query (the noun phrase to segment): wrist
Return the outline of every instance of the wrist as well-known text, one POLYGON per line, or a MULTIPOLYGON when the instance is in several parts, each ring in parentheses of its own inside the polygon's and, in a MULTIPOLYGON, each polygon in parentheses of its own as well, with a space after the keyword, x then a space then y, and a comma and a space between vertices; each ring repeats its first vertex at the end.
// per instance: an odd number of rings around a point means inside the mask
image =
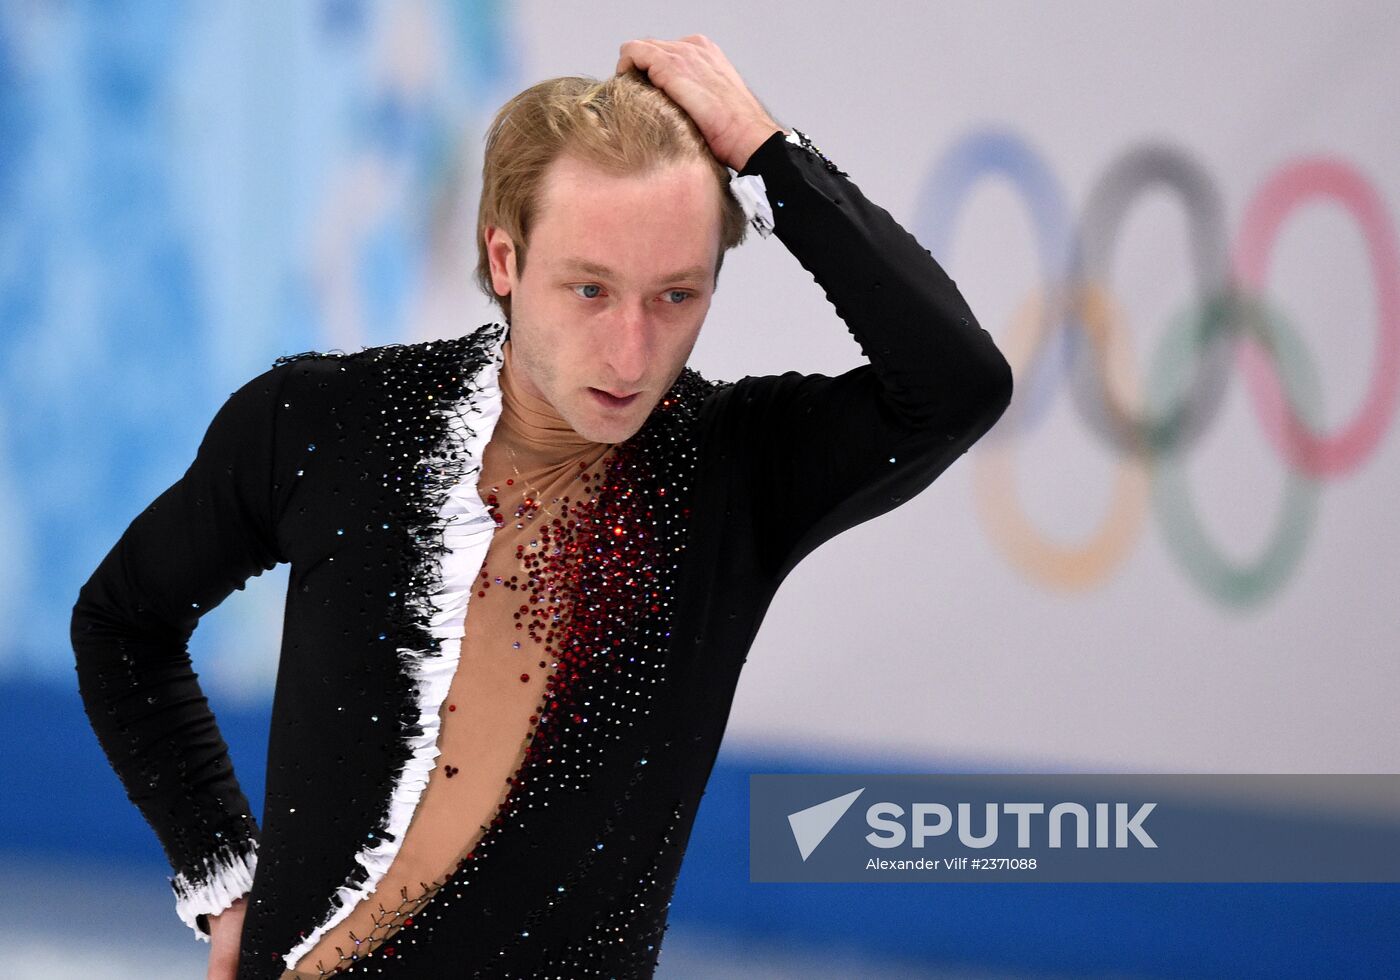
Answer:
POLYGON ((753 153, 777 132, 781 131, 786 135, 786 130, 775 122, 757 125, 748 131, 743 139, 738 142, 737 147, 732 159, 725 163, 737 172, 742 171, 746 166, 753 153))

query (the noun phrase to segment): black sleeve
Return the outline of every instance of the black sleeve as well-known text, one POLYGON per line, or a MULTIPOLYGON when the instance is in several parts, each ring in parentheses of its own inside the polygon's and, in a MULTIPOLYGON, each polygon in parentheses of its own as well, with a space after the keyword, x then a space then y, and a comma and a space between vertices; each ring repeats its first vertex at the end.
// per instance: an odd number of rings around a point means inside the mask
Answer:
POLYGON ((286 367, 273 367, 233 393, 215 415, 187 472, 135 518, 80 590, 72 612, 71 631, 79 689, 89 721, 113 769, 159 839, 175 874, 171 881, 179 916, 208 942, 206 915, 220 912, 249 890, 256 865, 258 828, 188 654, 187 643, 201 616, 279 560, 273 502, 274 416, 286 367))
POLYGON ((835 377, 795 372, 739 381, 735 393, 744 413, 747 467, 762 518, 755 522, 761 561, 778 580, 821 543, 853 526, 883 514, 924 489, 996 422, 1011 401, 1011 368, 989 334, 979 324, 955 284, 929 252, 885 210, 867 199, 857 186, 796 129, 791 142, 780 129, 755 150, 738 176, 761 175, 773 215, 772 231, 819 284, 870 362, 835 377))

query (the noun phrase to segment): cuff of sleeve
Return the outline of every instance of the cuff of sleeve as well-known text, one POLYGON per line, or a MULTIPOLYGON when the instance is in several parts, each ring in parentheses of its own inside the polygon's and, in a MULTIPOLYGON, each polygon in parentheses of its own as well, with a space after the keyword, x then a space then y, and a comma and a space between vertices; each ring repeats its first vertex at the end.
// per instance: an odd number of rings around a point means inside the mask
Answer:
POLYGON ((776 222, 773 207, 783 208, 784 187, 792 187, 794 180, 801 181, 799 160, 818 165, 831 173, 847 177, 803 132, 794 128, 789 132, 777 130, 751 154, 743 169, 729 179, 731 192, 742 205, 751 225, 765 238, 773 234, 776 222), (793 148, 805 151, 799 154, 793 148))
POLYGON ((740 175, 759 174, 782 166, 784 161, 791 159, 787 144, 805 150, 812 162, 818 162, 828 172, 848 177, 810 138, 806 133, 794 127, 791 131, 777 130, 751 154, 740 175))
POLYGON ((257 840, 250 840, 228 845, 203 860, 201 872, 196 875, 182 871, 170 880, 176 898, 177 915, 194 931, 197 940, 211 942, 206 917, 222 912, 251 890, 257 863, 257 840))
POLYGON ((773 233, 774 217, 765 181, 757 171, 762 170, 765 162, 774 154, 782 152, 781 145, 789 134, 780 129, 773 133, 751 154, 742 171, 734 172, 731 167, 730 190, 742 207, 750 224, 762 237, 767 238, 773 233))

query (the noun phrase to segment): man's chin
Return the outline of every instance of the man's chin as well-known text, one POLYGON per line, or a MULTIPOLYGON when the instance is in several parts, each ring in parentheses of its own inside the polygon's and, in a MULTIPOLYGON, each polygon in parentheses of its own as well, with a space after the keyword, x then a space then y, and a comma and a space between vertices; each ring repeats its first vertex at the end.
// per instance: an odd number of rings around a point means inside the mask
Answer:
POLYGON ((645 418, 633 421, 622 421, 616 420, 604 423, 596 422, 589 427, 590 431, 576 430, 586 438, 599 443, 614 444, 625 442, 639 431, 645 418))
POLYGON ((655 401, 650 400, 644 405, 630 406, 624 411, 610 411, 593 406, 587 408, 578 416, 568 420, 575 430, 583 437, 595 442, 614 444, 624 442, 638 432, 655 406, 655 401))

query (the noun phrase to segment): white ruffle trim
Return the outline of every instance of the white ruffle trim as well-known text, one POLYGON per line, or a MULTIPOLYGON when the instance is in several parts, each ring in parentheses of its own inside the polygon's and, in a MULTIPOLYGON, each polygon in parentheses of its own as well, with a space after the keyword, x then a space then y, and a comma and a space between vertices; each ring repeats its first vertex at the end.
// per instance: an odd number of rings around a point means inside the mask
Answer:
POLYGON ((741 176, 732 176, 729 183, 730 191, 741 205, 751 225, 765 238, 772 234, 774 219, 763 178, 757 174, 741 176))
MULTIPOLYGON (((340 886, 328 917, 283 957, 289 969, 298 970, 298 961, 315 947, 321 937, 350 915, 359 902, 372 893, 394 860, 439 755, 440 712, 460 658, 460 642, 465 632, 466 611, 474 581, 484 562, 496 525, 477 491, 480 462, 500 414, 502 398, 498 382, 506 331, 502 328, 490 360, 478 371, 472 385, 476 389, 449 419, 454 434, 447 438, 446 450, 464 449, 467 471, 462 480, 449 491, 438 512, 447 554, 442 557, 441 590, 432 597, 430 632, 440 642, 437 650, 398 649, 403 666, 416 682, 421 734, 410 738, 411 753, 393 785, 386 836, 357 853, 355 860, 366 868, 369 876, 356 887, 340 886)), ((463 461, 438 457, 425 460, 432 467, 461 467, 463 461)))
POLYGON ((250 839, 224 846, 204 859, 204 885, 193 884, 185 873, 180 873, 170 880, 176 896, 176 913, 194 932, 197 939, 204 942, 211 942, 211 936, 199 928, 197 917, 202 914, 214 915, 222 912, 251 890, 257 863, 257 839, 250 839))
MULTIPOLYGON (((739 176, 732 168, 728 168, 731 172, 728 188, 742 207, 749 222, 762 237, 766 238, 772 236, 775 220, 765 182, 760 174, 754 174, 739 176)), ((796 130, 786 132, 785 141, 798 146, 804 146, 796 130)))

